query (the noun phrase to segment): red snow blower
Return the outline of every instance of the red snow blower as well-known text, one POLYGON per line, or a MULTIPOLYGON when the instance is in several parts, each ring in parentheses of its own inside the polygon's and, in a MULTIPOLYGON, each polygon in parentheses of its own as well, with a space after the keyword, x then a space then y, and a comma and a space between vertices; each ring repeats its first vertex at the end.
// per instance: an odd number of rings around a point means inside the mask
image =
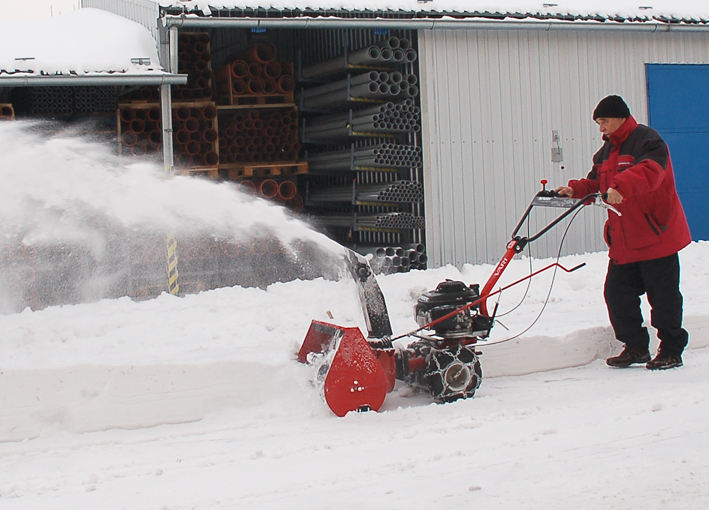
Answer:
POLYGON ((546 188, 547 180, 542 180, 543 189, 537 193, 514 230, 505 252, 481 291, 478 284, 467 285, 463 282, 447 280, 420 296, 415 307, 415 319, 420 328, 393 338, 385 300, 366 258, 352 251, 347 251, 347 260, 358 287, 368 331, 368 340, 357 327, 345 327, 313 320, 298 354, 299 362, 318 365, 318 380, 328 406, 339 417, 351 411, 379 410, 388 392, 393 391, 397 379, 412 387, 428 390, 436 402, 444 403, 473 396, 481 384, 482 373, 478 350, 479 342, 487 338, 494 324, 497 305, 491 314, 486 306, 488 298, 554 267, 571 272, 583 267, 585 263, 569 269, 555 262, 497 290, 493 289, 514 256, 584 205, 599 205, 620 214, 617 210, 603 201, 604 196, 598 193, 579 199, 565 198, 546 188), (531 237, 517 235, 534 207, 549 207, 566 208, 564 212, 531 237), (405 337, 415 337, 415 341, 404 347, 392 342, 405 337))

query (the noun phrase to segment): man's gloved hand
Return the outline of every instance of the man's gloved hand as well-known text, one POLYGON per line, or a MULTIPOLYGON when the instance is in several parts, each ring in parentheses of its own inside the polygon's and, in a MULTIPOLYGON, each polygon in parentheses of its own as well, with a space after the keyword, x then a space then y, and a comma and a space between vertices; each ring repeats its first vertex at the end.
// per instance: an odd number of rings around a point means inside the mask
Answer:
POLYGON ((617 190, 613 188, 609 188, 606 193, 605 201, 610 204, 614 205, 619 204, 623 202, 624 198, 617 190))
POLYGON ((566 197, 572 197, 573 195, 573 188, 572 188, 568 186, 561 186, 555 189, 555 191, 560 195, 566 197))

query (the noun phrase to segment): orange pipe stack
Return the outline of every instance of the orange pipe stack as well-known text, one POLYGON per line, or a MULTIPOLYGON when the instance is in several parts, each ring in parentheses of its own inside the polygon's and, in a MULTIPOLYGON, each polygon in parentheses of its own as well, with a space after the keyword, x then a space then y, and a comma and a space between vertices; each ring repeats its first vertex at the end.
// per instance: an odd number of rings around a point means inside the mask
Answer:
POLYGON ((218 134, 215 127, 216 123, 217 111, 216 107, 209 102, 202 106, 177 105, 173 110, 173 137, 175 157, 175 165, 182 167, 215 167, 219 164, 218 147, 218 134))
POLYGON ((120 145, 122 154, 141 156, 160 153, 162 145, 162 133, 160 123, 160 108, 155 105, 146 105, 142 108, 124 105, 119 108, 118 115, 118 120, 120 128, 120 145))
POLYGON ((289 62, 279 62, 275 60, 276 54, 275 47, 271 44, 253 46, 252 47, 227 59, 230 63, 219 69, 215 76, 216 85, 221 104, 239 104, 240 96, 273 96, 284 95, 289 99, 283 102, 292 102, 292 95, 296 85, 293 73, 293 64, 289 62))
POLYGON ((14 107, 10 104, 0 104, 0 121, 5 120, 14 120, 15 117, 14 112, 14 107))
POLYGON ((296 161, 300 146, 298 139, 298 115, 296 109, 282 109, 263 111, 251 109, 224 116, 220 119, 219 131, 220 159, 221 164, 238 164, 262 162, 296 161))
POLYGON ((210 37, 208 33, 179 33, 178 71, 182 74, 188 74, 188 81, 186 85, 172 86, 172 96, 174 101, 190 101, 211 100, 213 95, 212 86, 212 80, 213 76, 211 68, 210 37))
POLYGON ((303 210, 304 204, 302 197, 298 194, 295 181, 288 179, 278 181, 274 179, 251 180, 247 179, 239 181, 238 188, 241 192, 251 195, 276 201, 295 212, 299 212, 303 210))

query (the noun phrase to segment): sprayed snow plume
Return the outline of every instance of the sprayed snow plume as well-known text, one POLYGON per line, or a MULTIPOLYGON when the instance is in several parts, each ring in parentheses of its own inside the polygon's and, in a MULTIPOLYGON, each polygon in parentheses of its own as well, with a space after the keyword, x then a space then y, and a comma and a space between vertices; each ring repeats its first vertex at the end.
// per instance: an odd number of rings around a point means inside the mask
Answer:
POLYGON ((0 312, 7 313, 29 307, 36 309, 59 304, 78 303, 123 296, 138 298, 155 297, 167 289, 165 236, 174 235, 177 240, 178 267, 181 291, 188 293, 234 285, 263 287, 274 282, 340 275, 342 247, 288 214, 285 209, 239 192, 232 183, 220 183, 188 177, 167 178, 158 163, 121 160, 107 146, 59 129, 59 125, 43 122, 15 122, 0 124, 0 183, 0 312))

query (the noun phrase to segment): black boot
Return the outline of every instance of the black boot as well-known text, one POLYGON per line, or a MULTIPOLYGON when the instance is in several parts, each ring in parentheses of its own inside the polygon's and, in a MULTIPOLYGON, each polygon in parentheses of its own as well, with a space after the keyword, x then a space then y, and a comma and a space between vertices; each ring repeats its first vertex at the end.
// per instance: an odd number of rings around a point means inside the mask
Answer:
POLYGON ((663 351, 661 347, 654 358, 646 364, 646 368, 650 370, 664 370, 683 366, 681 354, 675 354, 665 351, 663 351))
POLYGON ((646 349, 643 350, 626 346, 623 351, 617 356, 608 358, 606 362, 610 367, 625 368, 633 364, 650 362, 651 358, 649 351, 646 349))

